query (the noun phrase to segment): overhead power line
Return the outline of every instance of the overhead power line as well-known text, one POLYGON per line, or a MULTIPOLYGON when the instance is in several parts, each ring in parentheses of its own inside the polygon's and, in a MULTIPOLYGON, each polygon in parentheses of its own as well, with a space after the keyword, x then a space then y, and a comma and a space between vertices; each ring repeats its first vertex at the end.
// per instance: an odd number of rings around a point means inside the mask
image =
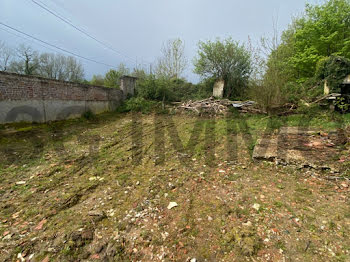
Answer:
POLYGON ((65 23, 72 27, 86 36, 92 39, 102 45, 106 48, 118 54, 119 55, 124 56, 130 60, 134 62, 136 62, 134 59, 127 55, 113 48, 102 41, 93 36, 89 33, 75 25, 66 18, 56 12, 53 11, 47 6, 43 3, 35 0, 31 0, 32 2, 41 8, 45 10, 51 14, 65 23))
MULTIPOLYGON (((7 29, 3 28, 0 27, 0 29, 8 33, 9 34, 13 35, 19 38, 26 39, 24 40, 30 41, 34 43, 35 42, 34 40, 22 35, 17 34, 7 29)), ((41 46, 54 52, 56 52, 58 51, 54 49, 43 44, 37 43, 36 44, 41 46)))
POLYGON ((77 57, 94 63, 103 65, 109 67, 116 68, 118 67, 101 62, 83 56, 70 51, 55 45, 40 39, 24 32, 17 29, 2 22, 0 22, 0 25, 4 26, 14 31, 24 35, 37 41, 54 48, 69 54, 77 57))

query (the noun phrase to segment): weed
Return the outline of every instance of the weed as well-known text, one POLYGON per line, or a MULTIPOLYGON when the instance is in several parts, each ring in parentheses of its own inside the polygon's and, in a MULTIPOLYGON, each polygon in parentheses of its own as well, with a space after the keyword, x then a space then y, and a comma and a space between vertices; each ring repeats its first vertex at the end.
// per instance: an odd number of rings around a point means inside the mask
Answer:
POLYGON ((280 208, 284 206, 284 204, 283 203, 279 201, 275 201, 274 204, 276 207, 280 208))
POLYGON ((329 224, 329 229, 331 230, 335 230, 337 228, 336 224, 332 221, 330 221, 329 224))
MULTIPOLYGON (((157 102, 152 101, 139 97, 134 97, 130 99, 125 101, 122 105, 117 108, 117 112, 140 112, 144 114, 148 114, 150 113, 158 107, 159 109, 159 103, 157 102)), ((159 111, 162 112, 162 110, 159 111)))
POLYGON ((83 112, 85 113, 81 116, 87 120, 91 120, 96 119, 96 117, 94 113, 90 110, 89 110, 85 112, 83 112))
POLYGON ((279 240, 275 243, 275 247, 278 249, 286 250, 286 246, 284 241, 279 240))

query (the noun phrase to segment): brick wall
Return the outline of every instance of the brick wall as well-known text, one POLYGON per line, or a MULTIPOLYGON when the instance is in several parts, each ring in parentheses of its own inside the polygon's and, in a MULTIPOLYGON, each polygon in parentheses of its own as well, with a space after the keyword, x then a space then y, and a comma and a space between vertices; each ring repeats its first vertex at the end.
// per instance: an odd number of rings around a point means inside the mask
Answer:
MULTIPOLYGON (((11 73, 0 72, 0 123, 9 122, 7 115, 12 112, 13 116, 14 107, 31 107, 40 112, 42 116, 40 122, 52 120, 58 120, 59 111, 65 110, 69 112, 69 107, 74 108, 74 114, 68 114, 69 117, 75 117, 79 115, 77 112, 90 110, 96 113, 113 110, 123 99, 123 91, 115 89, 97 86, 93 86, 69 82, 60 81, 31 76, 20 75, 11 73), (43 109, 39 108, 42 101, 43 109), (81 109, 77 110, 77 105, 81 109)), ((23 120, 26 121, 26 119, 22 119, 26 113, 24 109, 20 109, 20 113, 15 114, 16 116, 21 114, 22 118, 20 117, 14 120, 11 118, 10 122, 15 122, 23 120)), ((28 111, 28 121, 31 121, 29 110, 28 111)))
POLYGON ((69 82, 60 81, 31 76, 20 75, 11 73, 0 72, 0 100, 25 100, 34 99, 57 100, 66 100, 83 101, 87 100, 92 101, 107 101, 113 98, 116 94, 112 89, 104 87, 87 85, 69 82))

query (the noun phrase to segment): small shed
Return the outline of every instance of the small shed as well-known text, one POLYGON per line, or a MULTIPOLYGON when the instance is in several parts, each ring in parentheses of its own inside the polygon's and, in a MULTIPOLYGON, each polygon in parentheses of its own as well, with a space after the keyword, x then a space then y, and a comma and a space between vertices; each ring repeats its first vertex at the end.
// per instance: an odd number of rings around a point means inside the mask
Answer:
POLYGON ((120 84, 121 90, 122 90, 124 94, 124 98, 128 97, 129 96, 133 96, 135 92, 136 81, 137 79, 136 77, 128 76, 129 75, 125 75, 120 78, 120 84))

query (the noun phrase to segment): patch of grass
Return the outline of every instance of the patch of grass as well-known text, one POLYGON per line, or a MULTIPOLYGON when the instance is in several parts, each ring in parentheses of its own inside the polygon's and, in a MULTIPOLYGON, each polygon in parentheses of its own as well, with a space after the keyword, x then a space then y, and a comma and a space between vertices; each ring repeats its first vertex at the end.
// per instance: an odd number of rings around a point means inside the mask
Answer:
POLYGON ((337 225, 332 221, 330 221, 328 227, 329 225, 329 229, 331 230, 335 230, 337 227, 337 225))
POLYGON ((31 131, 33 128, 33 126, 29 126, 25 127, 19 128, 17 130, 18 132, 22 132, 31 131))
POLYGON ((243 177, 243 174, 233 173, 231 173, 225 176, 225 178, 229 181, 236 181, 240 178, 243 177))
POLYGON ((276 207, 280 208, 284 206, 284 204, 283 203, 279 201, 275 201, 274 204, 276 207))
POLYGON ((312 232, 317 232, 318 229, 317 226, 313 225, 315 224, 310 224, 309 226, 309 230, 312 232))
POLYGON ((258 236, 255 229, 251 227, 245 228, 239 231, 235 229, 230 230, 225 234, 223 238, 222 245, 223 249, 227 251, 235 250, 235 251, 239 256, 248 257, 256 254, 262 246, 262 241, 258 236))
POLYGON ((279 240, 273 245, 278 249, 282 249, 284 252, 286 250, 286 246, 284 241, 280 240, 279 240))
POLYGON ((131 174, 123 173, 119 175, 118 175, 117 179, 120 185, 122 186, 126 186, 127 183, 130 178, 131 174))
POLYGON ((312 191, 306 187, 301 186, 297 186, 295 190, 296 192, 302 195, 312 195, 312 191))

